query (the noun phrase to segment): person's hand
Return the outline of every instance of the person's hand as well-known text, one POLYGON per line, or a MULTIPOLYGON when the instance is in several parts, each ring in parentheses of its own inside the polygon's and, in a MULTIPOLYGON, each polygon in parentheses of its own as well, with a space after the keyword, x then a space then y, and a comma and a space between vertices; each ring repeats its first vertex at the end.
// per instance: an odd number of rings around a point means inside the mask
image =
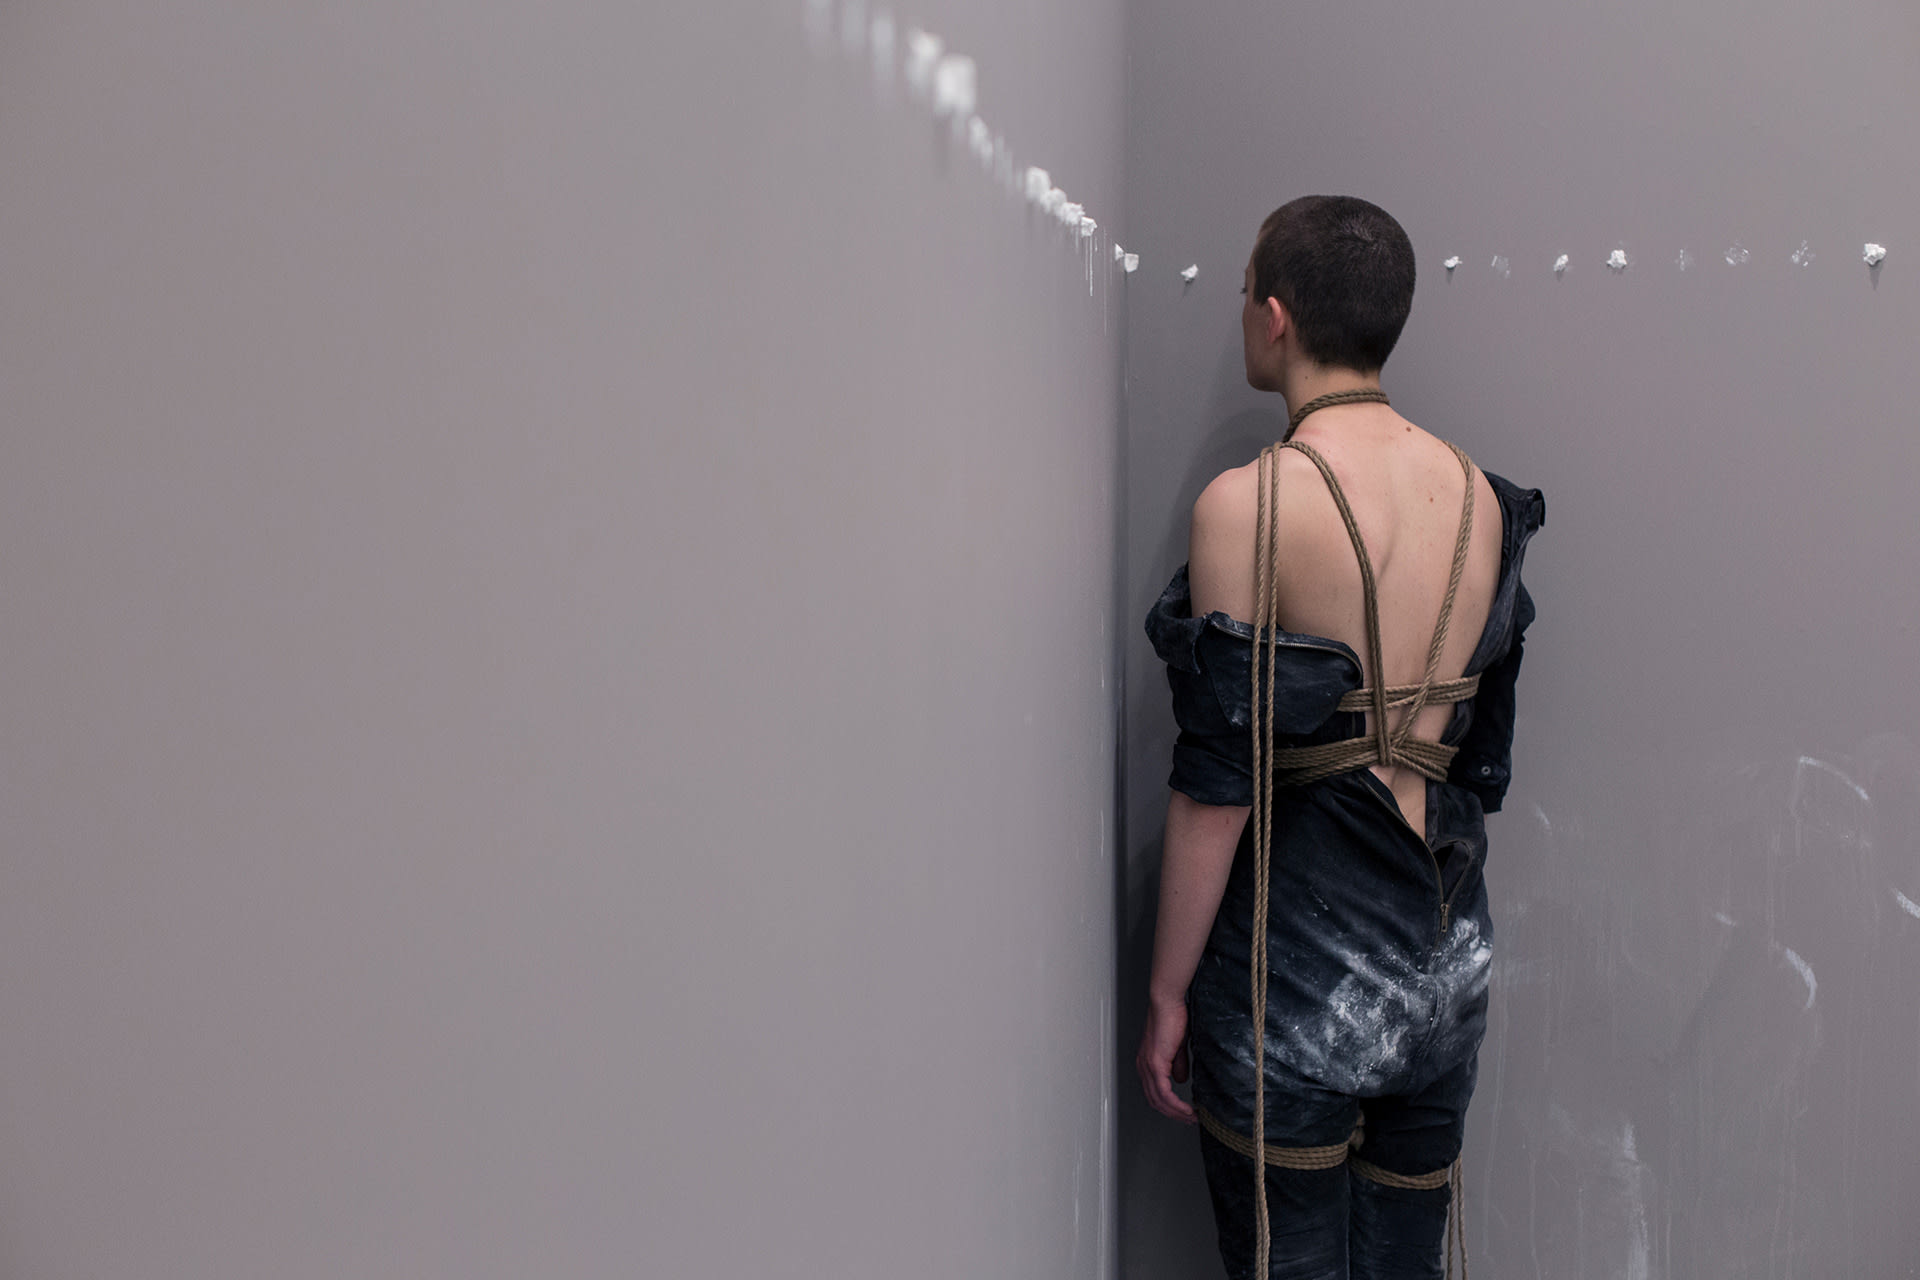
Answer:
POLYGON ((1188 1124, 1197 1123, 1193 1110, 1173 1089, 1174 1082, 1187 1082, 1189 1064, 1186 1040, 1188 1014, 1185 1002, 1152 1001, 1150 1005, 1145 1029, 1136 1060, 1136 1065, 1148 1101, 1158 1112, 1188 1124))

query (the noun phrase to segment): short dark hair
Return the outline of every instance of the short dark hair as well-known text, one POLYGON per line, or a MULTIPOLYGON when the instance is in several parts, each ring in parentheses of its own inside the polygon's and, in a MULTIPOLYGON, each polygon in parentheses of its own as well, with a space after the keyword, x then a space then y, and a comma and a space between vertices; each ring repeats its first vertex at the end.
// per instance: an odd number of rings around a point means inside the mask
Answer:
POLYGON ((1298 198, 1276 209, 1263 223, 1253 254, 1253 279, 1256 301, 1277 297, 1291 315, 1301 351, 1318 362, 1373 374, 1383 366, 1408 320, 1415 286, 1416 264, 1410 240, 1398 222, 1379 207, 1355 197, 1314 195, 1298 198))

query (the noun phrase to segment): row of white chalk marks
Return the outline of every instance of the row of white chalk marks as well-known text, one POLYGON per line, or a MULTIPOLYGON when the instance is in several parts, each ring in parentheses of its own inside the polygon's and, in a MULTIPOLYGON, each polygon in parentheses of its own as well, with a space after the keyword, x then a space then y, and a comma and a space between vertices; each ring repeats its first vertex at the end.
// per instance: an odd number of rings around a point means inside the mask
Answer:
MULTIPOLYGON (((911 27, 907 32, 899 68, 914 99, 931 109, 936 119, 947 122, 957 143, 962 141, 978 163, 1004 186, 1062 225, 1084 245, 1091 293, 1099 224, 1082 202, 1071 199, 1044 167, 1028 166, 1016 173, 1008 142, 977 114, 978 72, 973 58, 948 50, 941 36, 911 27)), ((836 40, 847 57, 868 57, 877 91, 890 93, 895 73, 898 32, 893 14, 882 8, 869 13, 866 0, 840 0, 837 21, 834 0, 804 0, 805 25, 817 51, 826 52, 836 40)), ((1140 258, 1115 241, 1112 245, 1112 261, 1129 275, 1139 268, 1140 258)), ((1198 274, 1196 265, 1182 275, 1189 282, 1198 274)))
MULTIPOLYGON (((1887 257, 1888 249, 1879 243, 1867 242, 1861 252, 1862 261, 1872 270, 1877 270, 1887 257)), ((1724 251, 1723 257, 1728 266, 1736 267, 1746 265, 1753 258, 1750 250, 1737 242, 1724 251)), ((1636 265, 1623 248, 1615 248, 1604 261, 1604 265, 1613 272, 1623 272, 1636 265)), ((1803 268, 1811 265, 1815 255, 1809 242, 1804 241, 1787 257, 1792 265, 1803 268)), ((1497 254, 1491 261, 1491 270, 1504 278, 1512 275, 1511 259, 1497 254)), ((1683 273, 1695 265, 1696 259, 1683 247, 1673 263, 1683 273)), ((1553 262, 1552 271, 1555 276, 1564 276, 1572 264, 1571 256, 1563 253, 1553 262)), ((1450 278, 1465 260, 1455 254, 1442 263, 1450 278)))
MULTIPOLYGON (((1090 292, 1099 224, 1082 203, 1072 200, 1044 167, 1026 166, 1016 182, 1012 154, 1003 135, 995 133, 977 113, 978 71, 973 58, 947 50, 941 37, 921 29, 908 29, 902 71, 910 92, 961 139, 984 169, 1045 214, 1051 216, 1086 245, 1090 292)), ((836 0, 804 0, 805 24, 817 50, 827 51, 836 39, 847 56, 868 56, 877 90, 890 93, 896 67, 897 28, 892 14, 884 8, 868 12, 867 0, 840 0, 837 22, 834 11, 836 0)), ((1112 260, 1130 275, 1139 268, 1141 258, 1116 242, 1112 244, 1112 260)), ((1862 248, 1862 259, 1875 274, 1889 252, 1883 244, 1868 242, 1862 248)), ((1612 250, 1603 264, 1616 274, 1638 265, 1621 246, 1612 250)), ((1751 262, 1752 252, 1737 241, 1723 252, 1725 262, 1734 268, 1751 262)), ((1805 268, 1815 259, 1810 243, 1804 240, 1788 257, 1793 266, 1805 268)), ((1501 254, 1491 258, 1491 269, 1503 278, 1512 276, 1512 260, 1501 254)), ((1563 277, 1572 265, 1571 255, 1563 253, 1551 264, 1554 276, 1563 277)), ((1683 247, 1674 263, 1684 273, 1696 263, 1692 254, 1683 247)), ((1465 260, 1456 254, 1442 262, 1450 279, 1465 260)), ((1178 273, 1190 285, 1200 271, 1196 263, 1178 273)))

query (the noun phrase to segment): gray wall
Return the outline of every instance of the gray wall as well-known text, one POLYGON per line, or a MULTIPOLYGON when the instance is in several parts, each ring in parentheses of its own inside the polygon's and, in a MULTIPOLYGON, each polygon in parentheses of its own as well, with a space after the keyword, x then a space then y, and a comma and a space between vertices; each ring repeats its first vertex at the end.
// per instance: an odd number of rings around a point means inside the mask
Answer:
MULTIPOLYGON (((89 3, 0 5, 0 600, 0 1151, 0 1274, 25 1277, 1098 1276, 1107 1272, 1116 663, 1112 620, 1119 314, 1056 229, 1033 223, 901 100, 881 110, 860 64, 809 53, 799 0, 754 5, 89 3)), ((1121 55, 1118 1, 1007 2, 914 13, 980 61, 982 113, 1103 215, 1120 204, 1121 55)))
MULTIPOLYGON (((1540 612, 1523 673, 1515 790, 1491 826, 1496 1000, 1466 1151, 1473 1274, 1494 1277, 1920 1275, 1920 917, 1920 683, 1915 683, 1920 379, 1920 174, 1911 140, 1920 121, 1920 21, 1911 5, 1858 0, 1826 7, 1634 0, 1611 7, 1490 0, 1434 8, 1367 0, 1332 6, 1209 1, 1129 6, 1128 219, 1143 252, 1201 264, 1193 287, 1157 271, 1134 292, 1129 349, 1127 889, 1120 992, 1123 1047, 1139 1035, 1171 723, 1140 619, 1184 551, 1186 513, 1205 480, 1282 429, 1278 411, 1241 382, 1238 277, 1262 215, 1288 197, 1327 190, 1371 197, 1404 221, 1422 259, 1414 316, 1385 379, 1398 408, 1547 498, 1548 521, 1527 565, 1540 612), (1859 260, 1866 239, 1893 249, 1876 279, 1859 260), (1616 277, 1601 264, 1622 242, 1635 265, 1616 277), (1754 257, 1736 270, 1720 254, 1738 238, 1754 257), (1804 269, 1787 260, 1804 238, 1818 256, 1804 269)), ((1193 1133, 1147 1112, 1132 1087, 1120 1112, 1124 1275, 1218 1274, 1193 1133)))

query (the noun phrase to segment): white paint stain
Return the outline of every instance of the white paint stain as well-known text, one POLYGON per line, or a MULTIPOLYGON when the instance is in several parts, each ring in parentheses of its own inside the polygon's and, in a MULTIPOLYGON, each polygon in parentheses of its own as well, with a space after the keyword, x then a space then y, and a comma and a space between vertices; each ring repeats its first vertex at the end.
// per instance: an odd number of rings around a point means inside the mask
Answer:
POLYGON ((1747 264, 1751 257, 1751 252, 1740 243, 1736 241, 1724 251, 1725 260, 1729 266, 1738 266, 1747 264))
POLYGON ((1511 278, 1511 263, 1508 257, 1501 255, 1495 255, 1491 261, 1491 269, 1503 278, 1511 278))
POLYGON ((1803 240, 1799 248, 1790 255, 1790 261, 1797 267, 1804 267, 1810 264, 1815 256, 1808 241, 1803 240))
POLYGON ((971 152, 983 167, 990 167, 995 157, 995 143, 990 130, 983 120, 977 115, 970 118, 967 123, 968 143, 971 152))
POLYGON ((1553 270, 1556 275, 1563 275, 1568 269, 1570 265, 1570 255, 1562 253, 1556 260, 1553 266, 1553 270))
POLYGON ((1694 262, 1694 258, 1687 249, 1682 248, 1676 259, 1676 265, 1680 271, 1684 272, 1690 269, 1694 262))
POLYGON ((1789 811, 1796 817, 1800 816, 1798 811, 1803 791, 1803 780, 1805 771, 1810 769, 1824 772, 1836 779, 1851 791, 1862 803, 1872 805, 1869 793, 1847 773, 1835 765, 1811 756, 1802 755, 1797 758, 1797 767, 1789 801, 1789 811))
POLYGON ((971 117, 977 104, 977 68, 973 59, 963 55, 947 55, 939 60, 934 71, 933 109, 937 117, 953 119, 956 124, 971 117))
POLYGON ((1460 1010, 1485 993, 1491 973, 1492 949, 1471 919, 1457 922, 1424 972, 1397 960, 1390 967, 1375 955, 1357 949, 1340 956, 1345 975, 1326 998, 1323 1016, 1282 1029, 1273 1049, 1293 1068, 1339 1092, 1362 1093, 1389 1085, 1409 1067, 1414 1052, 1435 1025, 1456 1023, 1460 1010))
POLYGON ((1782 947, 1781 952, 1794 968, 1807 986, 1807 996, 1805 1009, 1810 1010, 1814 1007, 1817 983, 1813 969, 1793 948, 1782 947))
POLYGON ((1901 909, 1916 919, 1920 919, 1920 905, 1901 891, 1896 889, 1892 891, 1895 902, 1901 909))
POLYGON ((1180 272, 1181 279, 1190 284, 1196 279, 1199 272, 1198 264, 1193 264, 1180 272))
POLYGON ((1867 242, 1863 248, 1863 261, 1871 267, 1876 267, 1882 263, 1886 257, 1888 252, 1885 246, 1872 242, 1867 242))

